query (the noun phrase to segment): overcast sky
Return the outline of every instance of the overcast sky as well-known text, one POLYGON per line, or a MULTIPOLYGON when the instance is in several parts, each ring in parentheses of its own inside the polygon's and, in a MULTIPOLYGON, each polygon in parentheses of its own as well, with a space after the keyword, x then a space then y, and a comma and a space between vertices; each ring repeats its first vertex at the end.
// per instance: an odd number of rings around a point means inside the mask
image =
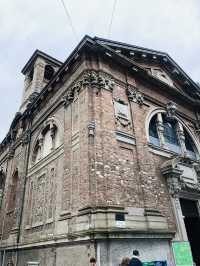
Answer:
MULTIPOLYGON (((19 108, 23 86, 23 77, 21 70, 36 48, 39 49, 60 60, 64 61, 72 50, 78 43, 71 29, 60 0, 0 0, 0 141, 4 138, 15 115, 19 108)), ((145 47, 164 51, 169 53, 176 62, 191 76, 194 81, 200 81, 200 0, 170 0, 166 1, 162 0, 118 0, 117 3, 110 37, 111 39, 145 47)), ((79 40, 86 34, 108 38, 108 29, 114 0, 64 0, 70 12, 79 40)))

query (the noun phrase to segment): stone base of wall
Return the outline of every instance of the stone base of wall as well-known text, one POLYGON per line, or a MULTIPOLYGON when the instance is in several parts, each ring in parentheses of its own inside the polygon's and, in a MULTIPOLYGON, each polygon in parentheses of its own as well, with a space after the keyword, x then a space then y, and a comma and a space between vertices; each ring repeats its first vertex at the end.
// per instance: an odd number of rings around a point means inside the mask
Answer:
MULTIPOLYGON (((170 240, 168 239, 154 238, 153 236, 139 237, 137 238, 118 238, 112 239, 106 238, 94 241, 76 242, 66 244, 66 243, 47 247, 44 246, 20 250, 18 250, 18 261, 17 266, 55 266, 88 266, 90 257, 97 257, 97 266, 118 266, 120 263, 123 257, 131 257, 134 249, 139 250, 142 262, 149 261, 153 261, 166 260, 168 266, 173 266, 172 256, 170 246, 170 240)), ((8 261, 11 256, 15 266, 16 256, 16 251, 6 251, 6 254, 3 266, 7 265, 8 261)))
POLYGON ((110 240, 99 242, 97 248, 97 255, 100 262, 99 266, 119 266, 123 257, 127 257, 131 258, 133 250, 137 249, 140 253, 141 262, 166 260, 168 266, 174 265, 173 263, 171 251, 170 246, 170 241, 166 239, 161 239, 137 238, 135 239, 126 239, 110 240))

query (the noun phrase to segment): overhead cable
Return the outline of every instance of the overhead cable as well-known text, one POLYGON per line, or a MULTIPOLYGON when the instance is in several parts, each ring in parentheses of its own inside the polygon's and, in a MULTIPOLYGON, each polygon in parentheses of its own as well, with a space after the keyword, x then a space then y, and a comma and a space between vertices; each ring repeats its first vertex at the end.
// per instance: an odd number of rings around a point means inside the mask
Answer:
POLYGON ((60 0, 64 9, 66 15, 71 28, 77 42, 79 39, 77 33, 73 24, 72 19, 70 15, 70 13, 64 1, 65 0, 60 0))
POLYGON ((110 38, 111 32, 113 21, 115 10, 116 10, 117 0, 114 0, 113 5, 111 16, 111 18, 108 29, 108 38, 110 38))

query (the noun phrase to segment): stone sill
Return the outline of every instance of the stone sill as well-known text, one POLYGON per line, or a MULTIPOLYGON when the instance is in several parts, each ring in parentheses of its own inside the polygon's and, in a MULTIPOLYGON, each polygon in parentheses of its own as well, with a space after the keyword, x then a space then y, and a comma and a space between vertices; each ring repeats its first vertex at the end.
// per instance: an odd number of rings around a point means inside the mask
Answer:
POLYGON ((70 212, 66 211, 62 211, 60 214, 60 216, 58 220, 61 221, 68 219, 72 219, 70 218, 72 217, 70 212))
MULTIPOLYGON (((158 155, 168 158, 177 157, 181 157, 181 154, 171 151, 167 149, 156 146, 151 143, 148 143, 149 149, 149 151, 157 155, 158 155)), ((198 162, 198 159, 195 159, 191 157, 188 158, 193 162, 198 162)))
POLYGON ((171 158, 175 156, 177 156, 181 155, 172 151, 168 150, 167 149, 156 146, 151 143, 148 143, 149 149, 150 147, 149 151, 157 155, 160 155, 164 157, 171 158))
POLYGON ((78 210, 78 214, 77 216, 87 215, 88 214, 105 213, 122 213, 126 214, 129 212, 125 211, 124 207, 120 206, 99 206, 91 207, 89 206, 78 210))
POLYGON ((29 230, 37 227, 44 226, 48 224, 54 223, 53 222, 53 218, 52 218, 50 219, 49 219, 45 222, 41 222, 31 225, 26 225, 25 228, 27 230, 29 230))

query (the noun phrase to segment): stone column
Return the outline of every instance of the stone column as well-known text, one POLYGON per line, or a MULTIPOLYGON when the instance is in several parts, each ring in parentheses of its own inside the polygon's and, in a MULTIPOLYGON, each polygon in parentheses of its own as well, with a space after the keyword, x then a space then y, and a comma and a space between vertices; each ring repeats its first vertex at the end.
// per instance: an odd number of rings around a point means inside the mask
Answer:
POLYGON ((39 136, 38 142, 39 140, 39 152, 38 150, 39 154, 39 159, 41 159, 43 155, 43 144, 44 138, 42 134, 39 136))
POLYGON ((171 197, 172 207, 173 205, 174 215, 176 220, 177 230, 175 237, 175 240, 182 241, 188 241, 188 239, 186 230, 184 222, 184 218, 183 218, 181 206, 180 204, 180 200, 178 196, 173 196, 175 197, 171 197))
POLYGON ((177 232, 175 236, 176 241, 177 240, 186 241, 188 240, 184 222, 180 203, 179 196, 179 192, 181 191, 180 178, 183 172, 178 165, 178 160, 177 158, 166 161, 161 167, 161 170, 162 174, 166 177, 167 181, 168 188, 172 204, 174 214, 176 222, 177 228, 177 232))
POLYGON ((181 147, 181 154, 184 156, 188 155, 187 154, 187 152, 185 144, 185 137, 183 127, 181 123, 179 122, 177 122, 176 129, 176 135, 177 133, 179 143, 181 147))
POLYGON ((164 131, 164 127, 163 122, 162 115, 163 114, 159 113, 157 115, 157 125, 156 123, 158 135, 160 142, 160 146, 163 147, 165 146, 164 133, 163 135, 164 131))
POLYGON ((33 78, 31 87, 31 91, 34 92, 36 91, 39 92, 41 91, 44 85, 44 81, 43 83, 44 78, 45 62, 40 58, 38 58, 35 63, 34 68, 33 78))

